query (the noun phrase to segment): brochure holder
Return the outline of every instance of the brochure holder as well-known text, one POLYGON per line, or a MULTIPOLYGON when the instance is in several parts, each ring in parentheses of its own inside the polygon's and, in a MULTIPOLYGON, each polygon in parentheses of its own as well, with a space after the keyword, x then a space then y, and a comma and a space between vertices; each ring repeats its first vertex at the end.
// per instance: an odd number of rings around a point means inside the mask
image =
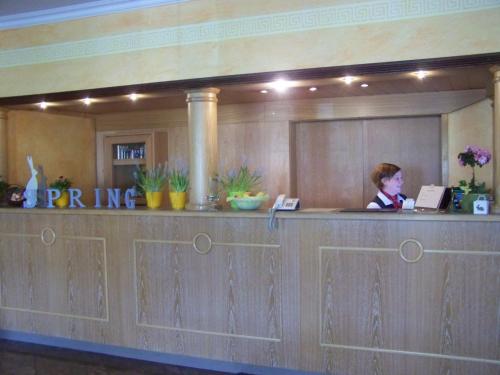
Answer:
POLYGON ((421 188, 416 201, 415 206, 418 209, 432 209, 437 210, 441 208, 441 203, 445 194, 447 187, 443 186, 425 185, 421 187, 421 188))

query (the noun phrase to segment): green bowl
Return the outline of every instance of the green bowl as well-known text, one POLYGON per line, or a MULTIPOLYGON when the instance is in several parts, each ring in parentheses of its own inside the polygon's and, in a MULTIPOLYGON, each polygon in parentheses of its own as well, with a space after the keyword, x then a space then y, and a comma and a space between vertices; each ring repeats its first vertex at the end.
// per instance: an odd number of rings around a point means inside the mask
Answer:
POLYGON ((238 209, 245 210, 254 210, 259 209, 263 202, 267 201, 269 197, 265 196, 267 197, 247 197, 235 198, 231 201, 235 203, 235 204, 238 209))

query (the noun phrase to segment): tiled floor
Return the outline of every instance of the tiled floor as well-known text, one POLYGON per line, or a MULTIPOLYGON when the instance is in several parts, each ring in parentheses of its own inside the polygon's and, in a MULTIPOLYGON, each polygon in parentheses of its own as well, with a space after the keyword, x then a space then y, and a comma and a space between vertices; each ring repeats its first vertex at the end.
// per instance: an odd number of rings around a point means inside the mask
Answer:
POLYGON ((0 375, 122 375, 157 375, 161 374, 184 375, 222 375, 227 373, 212 371, 206 371, 183 367, 166 365, 142 361, 78 351, 5 340, 0 340, 0 375))

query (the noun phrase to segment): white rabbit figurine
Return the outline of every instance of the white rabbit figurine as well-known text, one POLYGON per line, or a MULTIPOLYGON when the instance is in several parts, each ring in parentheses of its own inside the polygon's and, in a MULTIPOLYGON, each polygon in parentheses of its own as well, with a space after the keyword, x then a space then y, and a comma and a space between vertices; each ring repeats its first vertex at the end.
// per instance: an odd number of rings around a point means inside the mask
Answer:
POLYGON ((23 208, 34 208, 37 202, 37 198, 38 182, 37 177, 38 171, 34 168, 33 163, 32 156, 28 154, 27 161, 29 166, 31 170, 31 177, 28 182, 23 196, 27 199, 23 203, 23 208))

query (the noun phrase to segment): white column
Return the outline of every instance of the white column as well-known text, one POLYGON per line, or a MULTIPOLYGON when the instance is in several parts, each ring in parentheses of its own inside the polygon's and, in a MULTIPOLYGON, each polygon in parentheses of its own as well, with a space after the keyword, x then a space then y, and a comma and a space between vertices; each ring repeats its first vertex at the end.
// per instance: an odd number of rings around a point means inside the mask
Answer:
POLYGON ((217 95, 220 90, 216 88, 203 88, 205 89, 190 90, 186 91, 187 95, 188 111, 188 130, 190 163, 189 168, 190 185, 189 202, 186 209, 193 210, 206 210, 213 209, 213 205, 208 200, 208 196, 212 193, 210 189, 211 185, 211 179, 216 176, 218 159, 217 134, 217 95))
POLYGON ((494 96, 493 102, 494 110, 493 147, 492 155, 493 169, 494 176, 493 177, 493 190, 495 201, 493 211, 500 214, 500 65, 496 65, 490 69, 493 74, 494 96))
POLYGON ((8 171, 7 169, 8 165, 7 164, 7 111, 0 108, 0 175, 4 179, 2 180, 7 181, 8 177, 7 175, 8 171))

